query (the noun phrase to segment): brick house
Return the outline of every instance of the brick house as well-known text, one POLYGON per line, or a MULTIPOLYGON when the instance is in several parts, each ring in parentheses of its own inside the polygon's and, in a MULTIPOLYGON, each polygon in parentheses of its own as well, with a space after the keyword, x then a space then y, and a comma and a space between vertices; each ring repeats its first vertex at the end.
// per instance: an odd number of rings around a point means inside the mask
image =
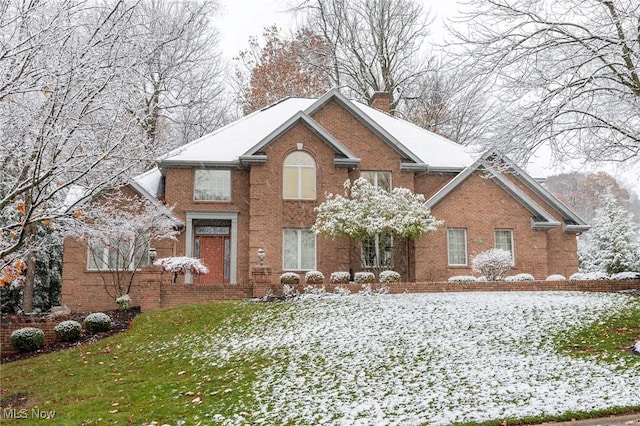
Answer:
MULTIPOLYGON (((177 244, 156 247, 159 256, 183 255, 201 258, 211 271, 207 276, 185 277, 186 284, 244 284, 250 281, 252 268, 258 266, 257 251, 262 247, 266 252, 265 265, 272 268, 274 281, 284 271, 320 270, 328 277, 331 272, 359 270, 362 253, 367 262, 399 271, 407 281, 445 281, 450 275, 471 275, 470 259, 474 254, 496 246, 512 251, 515 273, 530 273, 540 280, 551 274, 569 275, 578 270, 576 235, 590 228, 534 179, 504 157, 489 152, 477 159, 460 145, 388 114, 388 94, 375 94, 371 107, 351 100, 334 89, 318 99, 288 98, 242 118, 159 158, 158 167, 136 178, 131 187, 142 196, 154 198, 174 207, 174 215, 185 225, 177 244), (314 208, 325 200, 324 193, 342 193, 344 180, 362 177, 384 188, 403 187, 424 195, 433 215, 445 223, 435 232, 407 245, 383 235, 357 248, 348 240, 315 236, 310 230, 315 220, 314 208)), ((68 289, 67 298, 73 298, 73 283, 95 280, 96 271, 87 270, 86 248, 78 241, 66 241, 63 279, 68 289)))

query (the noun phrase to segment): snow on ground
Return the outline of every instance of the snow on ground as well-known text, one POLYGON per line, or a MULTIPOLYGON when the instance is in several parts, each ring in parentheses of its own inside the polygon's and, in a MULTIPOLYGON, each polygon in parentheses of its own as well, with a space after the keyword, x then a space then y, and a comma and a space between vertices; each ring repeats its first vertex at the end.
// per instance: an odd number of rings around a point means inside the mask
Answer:
MULTIPOLYGON (((556 353, 547 338, 556 330, 593 320, 599 313, 616 310, 627 302, 629 296, 616 294, 548 293, 508 293, 410 294, 399 295, 332 297, 289 302, 282 313, 275 315, 266 312, 243 331, 224 336, 192 336, 175 341, 176 347, 189 348, 190 356, 206 365, 221 365, 231 356, 264 353, 277 360, 261 371, 253 390, 260 406, 247 408, 254 423, 275 424, 394 425, 443 425, 458 421, 476 421, 590 410, 640 404, 640 372, 620 360, 617 365, 600 364, 586 359, 576 359, 556 353)), ((239 416, 221 422, 235 425, 239 416)))

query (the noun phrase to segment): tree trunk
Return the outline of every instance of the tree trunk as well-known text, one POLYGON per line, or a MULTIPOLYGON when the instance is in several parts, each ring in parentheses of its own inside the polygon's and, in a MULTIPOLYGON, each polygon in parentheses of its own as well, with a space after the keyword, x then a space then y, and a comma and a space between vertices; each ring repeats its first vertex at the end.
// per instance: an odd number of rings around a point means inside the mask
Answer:
POLYGON ((36 267, 35 256, 33 252, 29 251, 26 256, 27 271, 26 276, 25 283, 23 291, 23 311, 26 313, 31 313, 33 310, 33 298, 34 294, 35 272, 36 267))

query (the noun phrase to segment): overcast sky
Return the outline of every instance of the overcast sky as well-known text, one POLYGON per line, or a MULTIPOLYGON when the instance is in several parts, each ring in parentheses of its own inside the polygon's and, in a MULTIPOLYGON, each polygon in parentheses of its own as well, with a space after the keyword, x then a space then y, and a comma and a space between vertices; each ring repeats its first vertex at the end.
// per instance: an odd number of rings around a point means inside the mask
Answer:
MULTIPOLYGON (((236 56, 240 50, 245 49, 248 45, 248 39, 252 36, 261 36, 264 28, 276 24, 286 32, 293 27, 292 16, 286 12, 287 6, 293 0, 219 0, 222 7, 220 20, 215 23, 220 32, 222 49, 229 59, 236 56)), ((536 155, 536 159, 527 168, 527 172, 534 177, 544 177, 548 175, 571 171, 581 171, 585 172, 603 170, 623 180, 640 194, 640 164, 630 170, 628 167, 604 166, 600 165, 586 169, 581 164, 570 165, 566 164, 550 165, 548 153, 541 151, 536 155)), ((439 41, 444 33, 441 23, 444 18, 455 16, 458 8, 456 0, 423 0, 426 7, 431 9, 434 21, 431 27, 433 36, 439 41)))

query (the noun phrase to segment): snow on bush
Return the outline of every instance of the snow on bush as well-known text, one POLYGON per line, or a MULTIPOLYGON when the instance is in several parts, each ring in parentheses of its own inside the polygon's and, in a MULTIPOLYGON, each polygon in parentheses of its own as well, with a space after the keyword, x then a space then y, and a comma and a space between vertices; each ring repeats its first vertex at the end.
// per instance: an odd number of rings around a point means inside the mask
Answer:
POLYGON ((596 272, 582 273, 578 272, 571 275, 569 278, 570 281, 591 280, 606 280, 610 278, 606 273, 602 272, 596 272))
POLYGON ((505 277, 505 281, 511 282, 530 281, 535 281, 535 278, 530 274, 525 273, 522 273, 511 276, 509 276, 505 277))
POLYGON ((389 270, 384 271, 380 272, 379 277, 379 282, 382 283, 400 283, 401 277, 399 273, 395 271, 389 270))
POLYGON ((32 327, 25 327, 14 331, 11 335, 11 343, 14 350, 20 353, 36 351, 44 346, 44 333, 41 329, 32 327))
POLYGON ((562 275, 558 274, 551 274, 553 275, 549 275, 546 279, 546 281, 565 281, 566 279, 566 277, 562 275))
POLYGON ((451 277, 446 280, 450 283, 459 283, 470 282, 474 282, 478 281, 476 277, 472 276, 465 275, 462 275, 458 276, 454 276, 451 277))
POLYGON ((111 318, 105 313, 98 312, 90 314, 85 318, 83 324, 86 330, 93 333, 107 331, 111 328, 112 322, 111 318))
POLYGON ((351 290, 347 288, 338 286, 334 288, 334 294, 338 295, 339 296, 347 296, 351 294, 351 290))
POLYGON ((511 268, 512 258, 510 252, 502 249, 494 248, 489 250, 479 253, 472 258, 472 267, 475 272, 481 273, 486 277, 488 281, 493 281, 502 279, 506 272, 511 268))
POLYGON ((116 303, 118 304, 120 309, 123 310, 127 309, 131 299, 129 295, 128 294, 124 294, 115 299, 116 303))
POLYGON ((285 299, 289 299, 294 298, 298 296, 298 293, 294 286, 288 284, 284 284, 283 286, 283 290, 282 292, 285 299))
POLYGON ((375 281, 375 275, 371 272, 356 272, 354 275, 354 280, 355 282, 360 284, 367 283, 374 283, 375 281))
POLYGON ((280 275, 280 283, 283 284, 293 285, 301 283, 300 282, 300 275, 296 273, 292 272, 286 272, 280 275))
POLYGON ((637 341, 634 346, 634 349, 636 353, 640 354, 640 341, 637 341))
POLYGON ((330 278, 330 283, 335 284, 348 284, 350 281, 351 276, 349 272, 343 271, 338 271, 340 272, 335 272, 331 273, 330 278))
POLYGON ((309 271, 305 273, 305 283, 310 284, 323 284, 324 282, 324 275, 319 271, 309 271))
POLYGON ((75 341, 80 337, 82 328, 80 323, 76 321, 72 320, 67 320, 61 322, 55 326, 54 330, 56 335, 56 338, 61 341, 75 341))
POLYGON ((312 295, 322 295, 326 294, 325 286, 306 285, 303 290, 305 294, 312 295))
POLYGON ((208 274, 209 272, 208 268, 204 265, 200 259, 193 258, 191 257, 181 256, 179 257, 170 257, 157 259, 154 263, 154 265, 158 265, 162 267, 164 271, 183 275, 188 272, 193 274, 202 275, 208 274))
POLYGON ((621 272, 611 275, 611 279, 616 280, 629 280, 640 279, 640 273, 638 272, 621 272))

